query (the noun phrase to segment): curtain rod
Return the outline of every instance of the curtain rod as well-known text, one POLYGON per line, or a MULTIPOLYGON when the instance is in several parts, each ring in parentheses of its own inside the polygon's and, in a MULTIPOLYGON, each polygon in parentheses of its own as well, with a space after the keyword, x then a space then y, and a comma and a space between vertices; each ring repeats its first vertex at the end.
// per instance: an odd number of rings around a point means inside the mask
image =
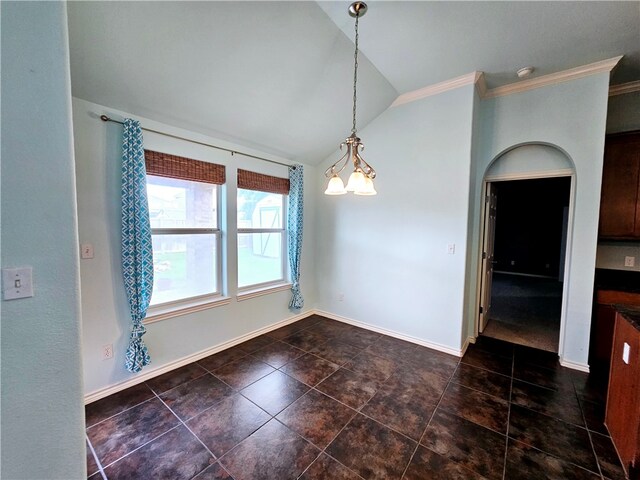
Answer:
MULTIPOLYGON (((231 153, 232 156, 236 154, 255 159, 279 165, 283 166, 296 168, 295 165, 288 164, 253 155, 207 143, 202 142, 179 136, 143 127, 142 130, 177 139, 182 140, 196 144, 205 146, 231 153)), ((111 122, 123 125, 123 122, 113 119, 104 114, 99 117, 103 122, 111 122)))

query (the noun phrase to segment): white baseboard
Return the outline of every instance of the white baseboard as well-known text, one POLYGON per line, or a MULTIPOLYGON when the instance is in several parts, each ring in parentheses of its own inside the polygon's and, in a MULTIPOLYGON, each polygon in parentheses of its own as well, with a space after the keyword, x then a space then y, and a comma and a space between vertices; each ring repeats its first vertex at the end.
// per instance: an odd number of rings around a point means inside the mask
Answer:
MULTIPOLYGON (((464 355, 469 345, 475 343, 475 337, 469 336, 459 350, 438 343, 426 341, 418 338, 325 311, 315 309, 311 309, 305 312, 289 317, 283 320, 240 336, 228 341, 143 372, 128 380, 86 394, 84 398, 85 404, 88 404, 188 364, 224 350, 256 337, 315 314, 338 321, 409 342, 459 357, 464 355)), ((560 359, 560 364, 564 367, 588 373, 590 367, 586 364, 560 359)))
POLYGON ((457 349, 433 342, 425 341, 412 336, 407 335, 394 331, 379 327, 363 322, 324 311, 320 310, 315 310, 314 313, 331 319, 359 327, 368 330, 386 335, 442 352, 459 357, 462 357, 466 348, 466 342, 462 349, 457 349))
POLYGON ((152 369, 146 370, 132 378, 127 380, 92 392, 85 395, 84 400, 85 404, 88 404, 151 379, 155 377, 173 370, 221 351, 229 348, 258 336, 269 332, 286 325, 315 314, 315 310, 309 310, 275 323, 240 336, 228 341, 181 358, 152 369))
POLYGON ((465 341, 461 349, 461 357, 464 356, 464 355, 470 344, 475 344, 476 340, 476 338, 472 336, 469 336, 465 341))
POLYGON ((586 364, 575 362, 570 361, 560 358, 559 361, 560 365, 564 367, 588 373, 590 372, 590 368, 588 364, 586 364))

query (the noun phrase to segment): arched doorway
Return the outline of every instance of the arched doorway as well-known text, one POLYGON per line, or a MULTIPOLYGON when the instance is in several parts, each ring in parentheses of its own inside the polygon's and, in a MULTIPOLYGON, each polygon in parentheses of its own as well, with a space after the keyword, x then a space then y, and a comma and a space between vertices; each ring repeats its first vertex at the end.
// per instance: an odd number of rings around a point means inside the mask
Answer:
POLYGON ((476 333, 558 353, 561 349, 563 337, 565 301, 565 264, 570 231, 573 198, 574 170, 571 160, 561 151, 553 146, 540 144, 527 144, 512 148, 498 156, 488 167, 483 180, 482 253, 480 260, 479 289, 480 302, 476 333))

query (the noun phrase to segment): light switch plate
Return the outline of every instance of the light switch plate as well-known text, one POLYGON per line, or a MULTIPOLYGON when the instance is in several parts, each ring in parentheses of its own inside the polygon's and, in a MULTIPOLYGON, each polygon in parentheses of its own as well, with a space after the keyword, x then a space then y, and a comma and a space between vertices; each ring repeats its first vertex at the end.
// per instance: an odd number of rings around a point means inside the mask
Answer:
POLYGON ((455 244, 452 243, 447 245, 447 253, 450 254, 455 254, 455 244))
POLYGON ((634 267, 635 265, 635 257, 633 256, 625 256, 624 265, 624 266, 629 267, 634 267))
POLYGON ((629 344, 625 342, 623 346, 623 355, 622 355, 624 363, 629 364, 630 352, 630 346, 629 344))
POLYGON ((19 268, 8 268, 2 269, 2 280, 3 296, 4 300, 10 300, 31 297, 33 297, 32 272, 32 267, 21 267, 19 268))

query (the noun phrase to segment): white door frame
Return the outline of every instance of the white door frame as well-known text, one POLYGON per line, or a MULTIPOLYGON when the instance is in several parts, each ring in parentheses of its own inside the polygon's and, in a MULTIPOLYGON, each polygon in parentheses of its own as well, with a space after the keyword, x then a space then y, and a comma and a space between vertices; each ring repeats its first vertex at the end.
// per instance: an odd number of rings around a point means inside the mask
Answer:
POLYGON ((573 224, 575 197, 575 171, 569 167, 568 169, 549 170, 545 171, 489 176, 484 176, 481 192, 480 230, 478 239, 478 259, 477 272, 476 299, 474 322, 474 334, 476 339, 479 335, 479 307, 481 300, 481 288, 484 274, 482 257, 483 241, 485 230, 486 195, 488 183, 505 181, 565 177, 570 177, 570 193, 565 255, 565 269, 564 274, 558 351, 559 357, 563 356, 568 297, 567 287, 569 282, 573 233, 573 224))

